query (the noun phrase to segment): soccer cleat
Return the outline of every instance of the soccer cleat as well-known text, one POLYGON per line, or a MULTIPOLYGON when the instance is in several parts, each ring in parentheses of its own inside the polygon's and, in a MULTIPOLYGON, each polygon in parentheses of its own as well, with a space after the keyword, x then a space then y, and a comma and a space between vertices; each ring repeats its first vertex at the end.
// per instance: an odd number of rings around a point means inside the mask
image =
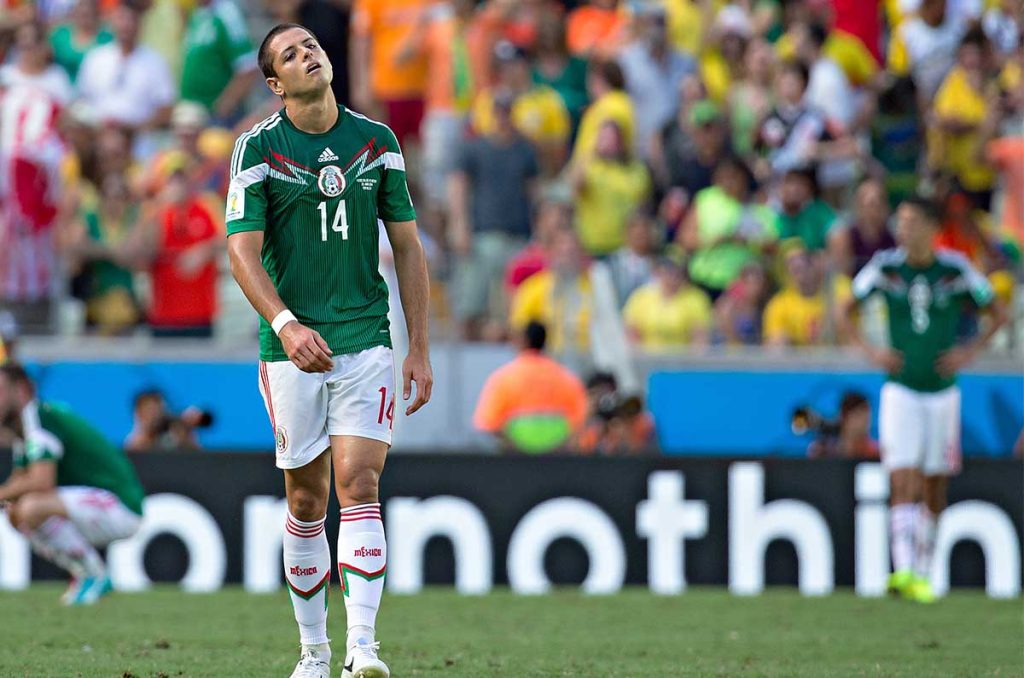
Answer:
POLYGON ((936 602, 936 596, 933 590, 930 582, 927 578, 918 576, 914 578, 908 587, 904 590, 904 595, 907 599, 924 604, 930 604, 936 602))
POLYGON ((87 577, 73 581, 61 599, 64 604, 70 606, 83 606, 95 604, 99 599, 113 590, 112 583, 108 576, 87 577))
POLYGON ((914 580, 914 573, 910 570, 901 570, 891 574, 888 580, 887 587, 887 591, 890 595, 906 597, 907 591, 914 580))
POLYGON ((291 675, 291 678, 330 678, 331 669, 330 668, 329 655, 324 655, 315 649, 307 647, 303 649, 300 659, 291 675))
POLYGON ((77 593, 79 586, 79 581, 73 577, 69 582, 68 588, 64 592, 61 597, 61 603, 69 606, 77 593))
POLYGON ((343 669, 342 678, 389 678, 390 672, 387 666, 378 657, 379 642, 369 642, 362 639, 355 645, 349 649, 343 669))

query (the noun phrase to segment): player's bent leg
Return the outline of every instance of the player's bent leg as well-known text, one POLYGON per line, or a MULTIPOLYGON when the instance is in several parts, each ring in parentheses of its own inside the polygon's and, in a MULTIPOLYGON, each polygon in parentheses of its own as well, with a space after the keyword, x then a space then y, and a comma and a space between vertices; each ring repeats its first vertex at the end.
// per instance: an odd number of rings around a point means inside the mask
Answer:
POLYGON ((378 498, 378 485, 389 445, 383 441, 351 435, 331 435, 335 468, 335 483, 341 509, 338 545, 338 566, 345 599, 347 618, 347 654, 342 678, 386 678, 390 675, 388 667, 377 656, 378 645, 375 640, 375 623, 383 590, 387 553, 385 537, 378 498))
POLYGON ((288 509, 283 540, 283 560, 285 576, 296 620, 300 630, 301 657, 292 674, 293 678, 322 678, 330 676, 331 652, 327 633, 328 597, 332 564, 329 544, 325 530, 326 509, 330 484, 330 456, 326 450, 303 467, 284 470, 288 509))
POLYGON ((96 549, 69 517, 69 510, 58 491, 28 493, 19 499, 15 508, 16 527, 27 536, 34 551, 42 557, 69 572, 72 578, 71 585, 61 601, 70 605, 90 605, 111 589, 103 561, 96 549))

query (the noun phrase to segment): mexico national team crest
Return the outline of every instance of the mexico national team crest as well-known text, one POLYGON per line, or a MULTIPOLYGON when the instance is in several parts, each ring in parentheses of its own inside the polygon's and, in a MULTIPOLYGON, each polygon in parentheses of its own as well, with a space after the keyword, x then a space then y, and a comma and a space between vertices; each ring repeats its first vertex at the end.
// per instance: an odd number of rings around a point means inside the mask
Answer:
POLYGON ((288 441, 286 429, 282 426, 278 425, 275 432, 275 441, 277 454, 283 454, 287 449, 288 445, 288 441))
POLYGON ((321 168, 319 174, 317 181, 318 187, 325 196, 330 197, 335 197, 339 195, 344 191, 345 185, 345 179, 342 171, 337 165, 328 165, 321 168))

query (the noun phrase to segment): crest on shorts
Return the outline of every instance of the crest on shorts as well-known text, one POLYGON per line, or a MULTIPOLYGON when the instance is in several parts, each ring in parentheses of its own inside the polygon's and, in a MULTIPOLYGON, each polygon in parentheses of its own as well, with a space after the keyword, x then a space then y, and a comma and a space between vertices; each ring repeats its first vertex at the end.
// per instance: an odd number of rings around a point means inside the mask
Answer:
POLYGON ((277 454, 282 454, 287 450, 288 444, 288 439, 286 430, 282 425, 277 425, 275 432, 275 441, 277 454))
POLYGON ((327 165, 320 169, 317 181, 318 186, 322 193, 328 197, 335 197, 339 195, 344 191, 345 185, 345 179, 342 171, 337 165, 327 165))

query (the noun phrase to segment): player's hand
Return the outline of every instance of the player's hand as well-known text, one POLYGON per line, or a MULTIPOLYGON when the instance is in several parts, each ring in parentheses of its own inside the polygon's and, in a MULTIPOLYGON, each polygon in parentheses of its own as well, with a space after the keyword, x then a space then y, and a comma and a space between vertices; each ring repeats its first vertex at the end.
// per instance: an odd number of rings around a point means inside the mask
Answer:
POLYGON ((317 331, 302 325, 296 321, 291 321, 282 328, 279 337, 285 351, 292 363, 304 372, 313 373, 326 372, 331 370, 333 366, 330 347, 317 331))
POLYGON ((941 377, 952 377, 963 368, 973 361, 976 355, 975 349, 968 346, 958 346, 941 353, 934 364, 941 377))
POLYGON ((416 382, 416 398, 406 409, 407 416, 416 412, 430 400, 433 382, 432 369, 427 355, 410 352, 404 361, 402 370, 403 376, 403 400, 408 401, 412 394, 412 382, 416 382))
POLYGON ((889 374, 896 374, 902 369, 904 361, 902 353, 893 349, 884 347, 875 347, 869 354, 870 361, 879 367, 889 374))

